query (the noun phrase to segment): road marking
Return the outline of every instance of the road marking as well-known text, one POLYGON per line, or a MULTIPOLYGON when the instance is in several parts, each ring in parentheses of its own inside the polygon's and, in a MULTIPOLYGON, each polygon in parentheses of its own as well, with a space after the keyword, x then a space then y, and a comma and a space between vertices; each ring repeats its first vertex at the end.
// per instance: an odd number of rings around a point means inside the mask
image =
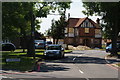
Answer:
MULTIPOLYGON (((73 61, 77 58, 76 57, 72 59, 74 60, 73 61)), ((83 55, 78 55, 80 56, 76 56, 79 57, 83 55)))
MULTIPOLYGON (((76 66, 79 70, 79 72, 83 74, 84 72, 81 70, 80 70, 78 66, 76 66)), ((72 61, 75 61, 76 57, 72 59, 74 60, 72 61)), ((80 56, 76 56, 79 57, 83 55, 78 55, 80 56)))
POLYGON ((73 61, 77 58, 76 57, 72 59, 74 60, 73 61))
POLYGON ((105 57, 105 61, 109 64, 110 63, 107 59, 107 57, 105 57))
POLYGON ((78 71, 83 74, 84 72, 80 70, 78 71))

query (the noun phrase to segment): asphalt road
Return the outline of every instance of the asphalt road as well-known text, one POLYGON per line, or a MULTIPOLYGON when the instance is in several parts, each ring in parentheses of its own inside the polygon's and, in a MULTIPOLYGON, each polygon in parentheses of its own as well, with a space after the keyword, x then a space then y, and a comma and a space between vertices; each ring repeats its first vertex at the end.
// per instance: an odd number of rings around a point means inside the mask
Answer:
POLYGON ((83 78, 83 80, 94 80, 94 79, 98 80, 102 78, 106 78, 106 79, 105 80, 108 78, 109 78, 108 80, 113 80, 117 80, 118 76, 119 76, 118 72, 118 68, 116 67, 111 66, 111 64, 118 62, 120 62, 120 61, 115 59, 111 60, 106 60, 105 57, 108 53, 104 52, 106 51, 94 50, 85 50, 81 51, 74 51, 71 53, 67 53, 65 54, 65 58, 63 59, 53 60, 55 59, 51 60, 45 60, 45 65, 41 68, 40 72, 26 72, 24 73, 9 71, 9 73, 5 73, 3 70, 3 74, 2 77, 5 78, 9 78, 13 79, 18 78, 83 78))

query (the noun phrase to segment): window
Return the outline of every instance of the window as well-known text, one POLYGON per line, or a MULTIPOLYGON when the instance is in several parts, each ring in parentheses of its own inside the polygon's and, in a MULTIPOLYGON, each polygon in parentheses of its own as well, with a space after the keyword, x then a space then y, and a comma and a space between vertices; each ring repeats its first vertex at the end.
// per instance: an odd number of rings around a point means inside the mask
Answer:
POLYGON ((65 33, 69 32, 68 31, 66 27, 65 29, 65 33))
POLYGON ((100 40, 99 39, 95 39, 94 44, 100 44, 100 40))
POLYGON ((89 33, 89 28, 85 28, 85 33, 89 33))
POLYGON ((69 28, 69 33, 74 33, 74 29, 73 28, 69 28))
POLYGON ((75 36, 78 36, 79 35, 78 30, 78 28, 73 29, 75 30, 74 33, 75 31, 75 36))
POLYGON ((94 43, 94 41, 95 40, 91 39, 91 43, 94 43))
POLYGON ((83 41, 84 40, 80 39, 80 43, 83 43, 83 41))
POLYGON ((81 25, 81 27, 89 28, 93 28, 94 27, 90 21, 89 20, 85 20, 81 25))
POLYGON ((100 29, 95 29, 95 34, 101 34, 101 33, 100 29))

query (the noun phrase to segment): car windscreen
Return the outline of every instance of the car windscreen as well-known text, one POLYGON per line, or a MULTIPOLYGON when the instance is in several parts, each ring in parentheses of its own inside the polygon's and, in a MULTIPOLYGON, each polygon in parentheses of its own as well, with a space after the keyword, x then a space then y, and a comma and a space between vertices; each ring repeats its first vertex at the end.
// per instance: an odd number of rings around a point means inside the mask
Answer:
POLYGON ((47 50, 61 50, 61 46, 49 46, 48 45, 47 50))
POLYGON ((48 44, 52 44, 52 42, 45 42, 48 44))

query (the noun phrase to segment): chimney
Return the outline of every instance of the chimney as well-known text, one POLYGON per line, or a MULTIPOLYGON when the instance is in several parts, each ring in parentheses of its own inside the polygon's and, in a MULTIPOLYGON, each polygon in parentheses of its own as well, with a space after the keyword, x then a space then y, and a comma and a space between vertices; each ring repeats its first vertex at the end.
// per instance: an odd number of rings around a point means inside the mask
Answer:
POLYGON ((70 17, 70 13, 68 13, 68 20, 70 17))
POLYGON ((97 18, 96 23, 99 24, 100 24, 100 20, 101 19, 97 18))

